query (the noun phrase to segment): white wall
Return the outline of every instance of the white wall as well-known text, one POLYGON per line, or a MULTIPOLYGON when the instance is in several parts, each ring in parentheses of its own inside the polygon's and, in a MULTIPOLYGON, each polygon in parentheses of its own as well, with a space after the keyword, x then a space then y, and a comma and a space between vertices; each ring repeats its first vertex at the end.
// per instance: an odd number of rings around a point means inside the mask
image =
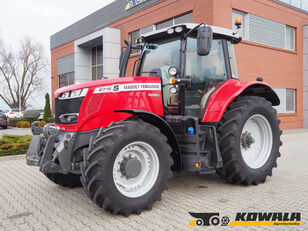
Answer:
POLYGON ((75 48, 74 59, 75 83, 80 83, 90 81, 92 80, 91 63, 91 47, 84 46, 89 42, 96 39, 101 38, 101 43, 103 46, 103 74, 105 77, 114 78, 118 77, 119 73, 119 60, 121 49, 121 33, 119 29, 111 28, 105 28, 83 37, 79 39, 74 42, 74 50, 75 48))

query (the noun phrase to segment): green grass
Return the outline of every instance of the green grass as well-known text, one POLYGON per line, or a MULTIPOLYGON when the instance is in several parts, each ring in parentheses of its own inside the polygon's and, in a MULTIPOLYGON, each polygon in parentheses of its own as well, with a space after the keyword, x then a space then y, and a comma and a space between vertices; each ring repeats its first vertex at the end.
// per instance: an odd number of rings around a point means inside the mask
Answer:
POLYGON ((30 144, 32 136, 30 135, 8 135, 4 134, 0 140, 0 156, 8 156, 13 155, 26 154, 28 148, 30 144))

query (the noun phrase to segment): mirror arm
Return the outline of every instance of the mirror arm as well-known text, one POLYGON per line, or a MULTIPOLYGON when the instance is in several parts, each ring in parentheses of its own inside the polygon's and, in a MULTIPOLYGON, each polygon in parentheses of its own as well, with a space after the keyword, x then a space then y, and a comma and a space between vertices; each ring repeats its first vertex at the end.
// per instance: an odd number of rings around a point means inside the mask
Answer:
POLYGON ((205 27, 205 23, 202 23, 193 28, 185 34, 184 33, 184 37, 182 38, 186 39, 190 34, 201 26, 204 25, 205 27))

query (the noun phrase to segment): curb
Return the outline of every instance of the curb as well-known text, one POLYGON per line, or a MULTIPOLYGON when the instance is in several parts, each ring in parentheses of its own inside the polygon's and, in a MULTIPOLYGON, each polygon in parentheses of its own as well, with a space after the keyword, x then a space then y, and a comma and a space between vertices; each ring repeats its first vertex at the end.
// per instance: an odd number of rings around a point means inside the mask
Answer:
POLYGON ((17 160, 20 159, 25 159, 26 158, 26 154, 22 154, 20 155, 6 156, 0 157, 0 161, 17 160))

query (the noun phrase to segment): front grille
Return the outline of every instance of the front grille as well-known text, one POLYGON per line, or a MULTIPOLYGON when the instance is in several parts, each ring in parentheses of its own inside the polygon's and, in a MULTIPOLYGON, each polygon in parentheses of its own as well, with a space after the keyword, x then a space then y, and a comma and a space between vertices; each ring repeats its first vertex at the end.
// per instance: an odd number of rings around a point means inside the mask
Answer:
MULTIPOLYGON (((58 124, 69 124, 67 123, 63 123, 59 118, 61 115, 66 114, 79 113, 80 108, 84 97, 78 97, 80 98, 65 99, 61 99, 61 100, 57 98, 55 100, 55 123, 58 124)), ((75 122, 71 123, 74 124, 75 122)))

